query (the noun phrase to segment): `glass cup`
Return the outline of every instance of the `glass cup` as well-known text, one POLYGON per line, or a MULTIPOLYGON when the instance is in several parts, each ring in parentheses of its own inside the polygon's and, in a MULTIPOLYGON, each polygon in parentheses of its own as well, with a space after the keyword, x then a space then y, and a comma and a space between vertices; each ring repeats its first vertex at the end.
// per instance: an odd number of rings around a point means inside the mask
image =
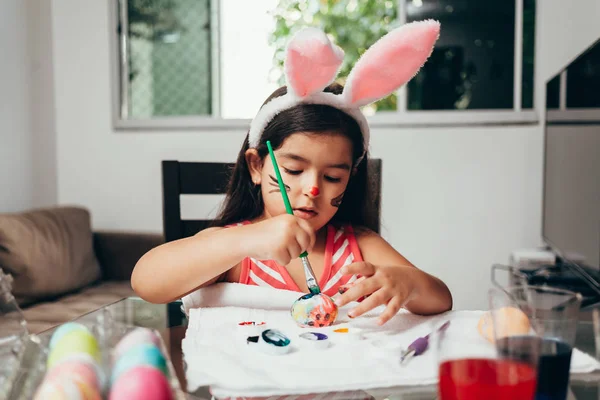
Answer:
POLYGON ((478 400, 482 399, 493 400, 533 400, 536 384, 538 355, 533 343, 528 349, 526 344, 521 346, 521 350, 528 350, 529 357, 523 356, 519 359, 515 359, 498 352, 494 344, 484 338, 478 331, 476 322, 471 318, 453 318, 450 325, 444 330, 439 329, 443 322, 436 323, 432 328, 431 345, 438 361, 438 391, 440 400, 478 400))
POLYGON ((580 294, 566 290, 543 286, 523 286, 491 289, 489 293, 490 305, 494 327, 494 337, 498 353, 518 360, 525 350, 529 352, 533 346, 539 357, 536 396, 536 400, 563 400, 567 399, 572 349, 574 345, 579 312, 582 298, 580 294))
POLYGON ((9 392, 16 375, 24 348, 24 344, 28 336, 27 326, 23 314, 11 292, 12 286, 12 276, 3 273, 0 269, 0 361, 0 398, 5 398, 9 392))

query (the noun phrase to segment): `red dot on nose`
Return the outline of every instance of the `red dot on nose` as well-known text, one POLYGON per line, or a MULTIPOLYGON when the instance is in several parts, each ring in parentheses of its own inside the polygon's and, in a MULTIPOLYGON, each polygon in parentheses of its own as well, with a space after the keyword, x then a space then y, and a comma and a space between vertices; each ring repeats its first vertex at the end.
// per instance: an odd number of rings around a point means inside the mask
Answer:
POLYGON ((319 188, 317 187, 312 187, 310 190, 310 194, 313 196, 317 196, 319 193, 319 188))

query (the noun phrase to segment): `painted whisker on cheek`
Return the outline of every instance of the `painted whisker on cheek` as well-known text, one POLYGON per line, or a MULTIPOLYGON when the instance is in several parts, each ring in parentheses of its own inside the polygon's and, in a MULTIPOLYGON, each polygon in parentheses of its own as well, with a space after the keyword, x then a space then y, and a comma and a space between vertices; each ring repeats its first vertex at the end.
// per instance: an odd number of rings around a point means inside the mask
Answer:
POLYGON ((341 194, 335 197, 331 200, 331 205, 339 208, 342 202, 345 192, 342 192, 341 194))
MULTIPOLYGON (((271 178, 271 182, 269 182, 269 186, 271 186, 275 188, 271 190, 267 193, 271 193, 280 192, 280 190, 277 179, 274 176, 270 175, 269 176, 270 180, 271 178)), ((289 192, 290 190, 290 186, 286 184, 284 184, 284 186, 286 190, 286 192, 289 192)))

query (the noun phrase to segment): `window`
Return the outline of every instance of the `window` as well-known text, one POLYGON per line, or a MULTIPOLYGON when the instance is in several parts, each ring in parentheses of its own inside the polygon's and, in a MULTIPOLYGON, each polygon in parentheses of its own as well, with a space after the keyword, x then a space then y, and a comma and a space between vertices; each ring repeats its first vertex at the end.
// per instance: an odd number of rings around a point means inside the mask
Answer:
POLYGON ((597 123, 600 115, 600 98, 598 94, 600 90, 600 40, 591 45, 565 68, 546 83, 546 98, 547 120, 563 122, 567 121, 590 122, 597 123))
POLYGON ((120 113, 121 118, 139 119, 159 117, 211 115, 213 110, 211 88, 212 84, 211 69, 211 31, 210 0, 121 0, 118 7, 121 61, 120 77, 121 82, 120 113))
POLYGON ((600 108, 600 40, 568 67, 566 71, 566 108, 600 108))
POLYGON ((406 120, 422 111, 429 113, 426 119, 431 120, 431 112, 461 111, 486 111, 506 116, 533 109, 535 0, 507 0, 500 2, 469 0, 258 0, 247 2, 235 0, 115 0, 119 59, 116 71, 120 86, 115 100, 117 120, 123 126, 134 126, 137 121, 153 121, 148 126, 179 126, 210 124, 227 125, 239 120, 244 124, 253 117, 265 98, 283 82, 282 67, 285 45, 292 34, 304 26, 318 26, 326 32, 344 49, 346 57, 337 79, 343 83, 350 70, 365 49, 390 30, 407 22, 432 18, 441 21, 442 31, 432 55, 418 75, 396 93, 366 108, 364 112, 392 123, 406 120))
POLYGON ((510 109, 533 108, 533 69, 535 5, 533 0, 495 2, 472 0, 405 0, 406 22, 432 18, 440 21, 442 28, 440 37, 430 58, 421 71, 407 86, 407 109, 412 110, 495 109, 510 109), (515 29, 516 22, 523 25, 515 29), (515 40, 517 34, 520 40, 515 40))

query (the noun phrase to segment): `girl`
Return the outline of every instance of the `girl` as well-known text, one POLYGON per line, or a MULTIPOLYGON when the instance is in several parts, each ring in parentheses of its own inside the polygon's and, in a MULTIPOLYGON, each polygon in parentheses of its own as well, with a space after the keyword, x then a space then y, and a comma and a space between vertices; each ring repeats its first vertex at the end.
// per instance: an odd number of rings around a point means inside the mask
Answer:
POLYGON ((164 244, 150 251, 139 260, 132 274, 132 286, 139 296, 150 302, 166 303, 216 282, 234 282, 308 292, 299 255, 306 250, 322 291, 331 296, 338 292, 344 293, 335 300, 339 307, 353 301, 363 299, 348 315, 355 318, 380 305, 387 305, 377 321, 383 325, 403 307, 414 313, 433 314, 450 310, 452 306, 451 294, 443 282, 417 268, 372 230, 374 222, 370 208, 367 165, 368 161, 369 127, 359 107, 386 96, 410 79, 427 59, 439 34, 439 24, 433 20, 408 24, 391 32, 365 52, 349 76, 345 88, 332 82, 344 57, 341 49, 331 44, 324 33, 312 28, 304 29, 291 40, 286 53, 285 72, 288 85, 278 89, 267 99, 252 122, 233 171, 223 208, 214 226, 191 237, 164 244), (295 214, 287 215, 265 141, 271 142, 295 214))

